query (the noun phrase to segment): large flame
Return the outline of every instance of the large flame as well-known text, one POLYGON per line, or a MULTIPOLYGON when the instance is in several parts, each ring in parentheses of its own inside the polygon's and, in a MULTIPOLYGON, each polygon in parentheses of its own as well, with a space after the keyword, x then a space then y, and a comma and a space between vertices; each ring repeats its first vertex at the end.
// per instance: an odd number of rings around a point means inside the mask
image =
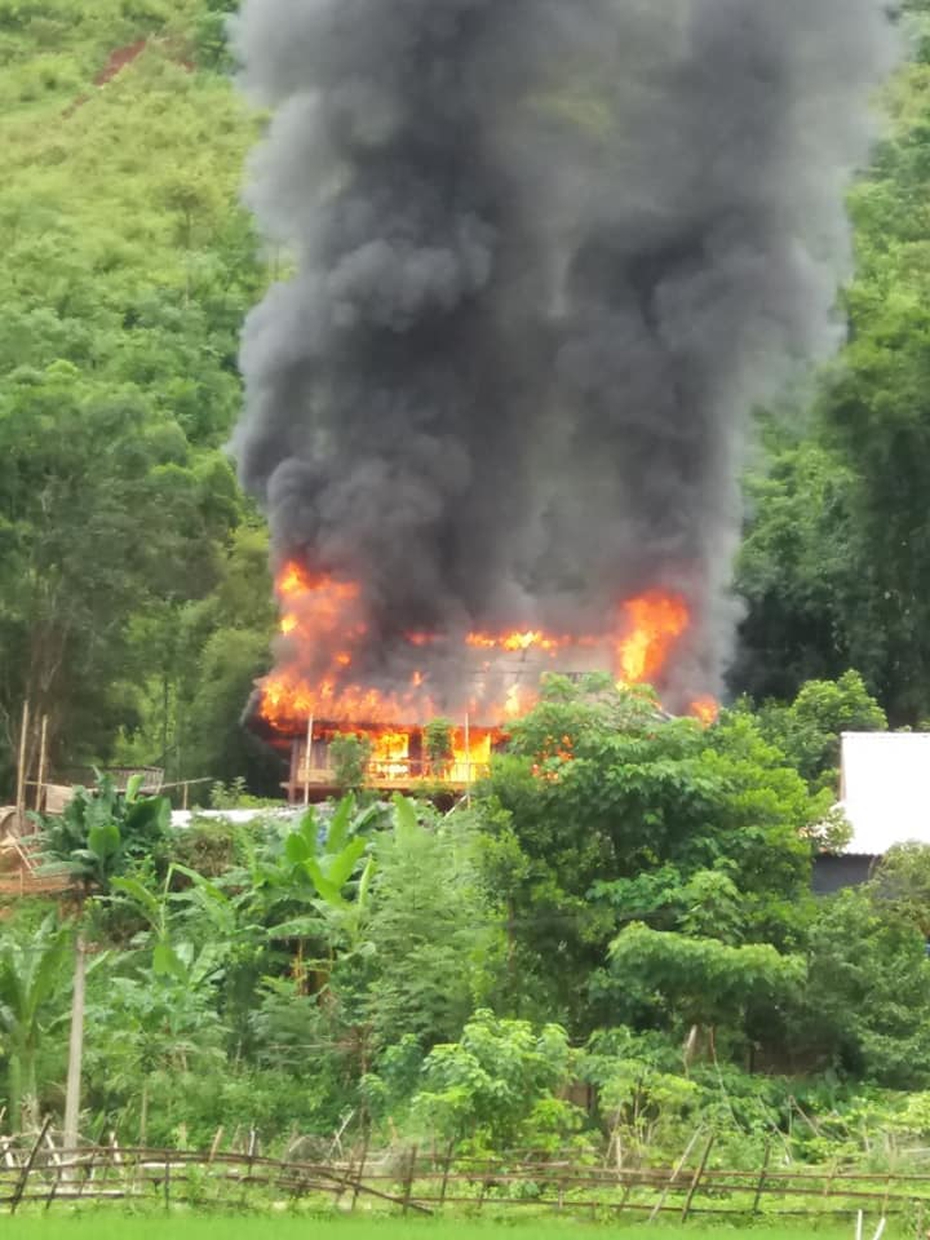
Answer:
MULTIPOLYGON (((350 730, 370 744, 367 776, 370 783, 383 787, 405 787, 420 781, 469 785, 488 773, 494 744, 503 738, 501 730, 479 728, 467 731, 463 728, 451 728, 449 757, 443 761, 431 760, 424 747, 424 738, 421 730, 369 725, 350 730)), ((311 760, 311 769, 307 770, 307 745, 301 740, 297 779, 323 785, 336 778, 332 765, 315 766, 311 760)), ((339 733, 334 728, 325 727, 314 731, 314 741, 330 742, 339 733)))
MULTIPOLYGON (((387 779, 404 779, 420 761, 412 757, 411 730, 439 714, 426 670, 417 655, 449 639, 427 631, 407 633, 413 671, 406 686, 381 691, 354 674, 370 641, 359 584, 324 573, 315 575, 295 560, 283 564, 276 581, 284 643, 278 669, 261 681, 260 713, 269 725, 283 735, 298 735, 309 719, 332 726, 366 730, 374 745, 372 764, 387 779)), ((463 734, 456 734, 450 770, 464 779, 471 768, 486 766, 496 730, 531 709, 536 699, 535 685, 516 678, 503 686, 492 674, 499 660, 545 657, 555 665, 571 665, 572 651, 602 651, 620 683, 657 682, 692 620, 683 596, 656 589, 620 604, 616 620, 602 635, 549 633, 537 627, 498 632, 475 631, 463 636, 464 654, 474 660, 473 676, 495 684, 500 698, 494 702, 473 694, 462 702, 462 710, 488 730, 472 733, 467 745, 463 734)), ((692 713, 708 725, 716 718, 717 702, 702 697, 692 705, 692 713)))
POLYGON ((622 680, 628 683, 652 682, 661 672, 676 641, 688 629, 690 617, 687 605, 682 597, 657 591, 653 591, 643 596, 629 600, 623 604, 623 612, 626 618, 626 631, 618 646, 619 672, 622 680))

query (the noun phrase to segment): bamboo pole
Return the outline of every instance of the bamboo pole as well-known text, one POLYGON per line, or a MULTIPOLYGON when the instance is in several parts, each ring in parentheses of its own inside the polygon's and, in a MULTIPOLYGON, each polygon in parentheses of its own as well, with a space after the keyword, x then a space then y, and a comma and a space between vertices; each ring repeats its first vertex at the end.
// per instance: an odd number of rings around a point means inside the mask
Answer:
POLYGON ((404 1188, 403 1207, 403 1215, 407 1214, 411 1204, 412 1189, 416 1170, 417 1155, 418 1151, 417 1146, 413 1146, 409 1159, 405 1184, 404 1188))
POLYGON ((31 1171, 39 1151, 51 1124, 51 1116, 48 1116, 23 1166, 22 1171, 13 1193, 10 1203, 10 1215, 14 1214, 22 1198, 31 1171))
POLYGON ((42 715, 39 761, 35 799, 35 808, 36 812, 41 812, 46 777, 47 759, 48 714, 42 715))
POLYGON ((758 1182, 756 1187, 752 1210, 753 1215, 758 1215, 762 1195, 764 1190, 766 1175, 768 1169, 771 1152, 771 1140, 767 1140, 764 1152, 764 1156, 758 1182))
POLYGON ((30 706, 27 698, 23 704, 16 791, 16 803, 18 826, 21 829, 25 808, 26 786, 26 769, 27 737, 29 725, 30 706))
POLYGON ((370 1127, 366 1127, 358 1169, 353 1187, 353 1193, 351 1207, 351 1211, 355 1211, 363 1180, 367 1158, 370 1138, 370 1127))
POLYGON ((669 1192, 677 1180, 693 1148, 703 1131, 703 1125, 699 1125, 691 1137, 685 1149, 674 1166, 670 1176, 658 1200, 652 1210, 647 1221, 652 1224, 663 1209, 669 1192))
POLYGON ((440 1208, 444 1205, 446 1196, 450 1171, 455 1149, 455 1138, 448 1145, 445 1159, 439 1201, 440 1208))
POLYGON ((86 947, 83 930, 79 927, 75 943, 75 953, 68 1068, 67 1073, 63 1141, 65 1150, 77 1150, 78 1136, 83 1050, 85 979, 86 965, 86 947))
POLYGON ((692 1180, 682 1212, 681 1221, 686 1222, 689 1215, 694 1197, 698 1190, 699 1185, 707 1164, 711 1150, 715 1140, 715 1133, 711 1132, 704 1149, 700 1163, 692 1180))
POLYGON ((314 715, 312 714, 308 717, 304 789, 304 805, 309 807, 313 734, 314 726, 314 715))

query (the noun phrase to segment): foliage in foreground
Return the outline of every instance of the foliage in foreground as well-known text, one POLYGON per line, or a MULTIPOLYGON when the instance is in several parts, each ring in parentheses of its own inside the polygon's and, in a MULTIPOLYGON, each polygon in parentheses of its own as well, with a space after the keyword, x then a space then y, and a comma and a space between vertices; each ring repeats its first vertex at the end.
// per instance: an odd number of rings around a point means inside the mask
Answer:
MULTIPOLYGON (((208 1145, 218 1129, 260 1132, 267 1148, 327 1150, 334 1131, 346 1142, 367 1128, 374 1140, 486 1153, 510 1148, 630 1161, 675 1159, 701 1124, 719 1133, 715 1158, 752 1166, 774 1140, 790 1159, 869 1159, 876 1132, 902 1156, 930 1132, 930 974, 926 948, 930 853, 917 845, 892 851, 870 885, 818 902, 809 891, 825 803, 821 771, 800 772, 770 739, 776 723, 740 708, 710 728, 660 715, 648 693, 623 692, 597 678, 576 686, 554 677, 471 803, 444 815, 428 804, 353 798, 290 816, 270 813, 248 829, 211 821, 172 836, 150 801, 117 797, 105 780, 48 829, 47 846, 93 884, 82 925, 97 963, 88 978, 83 1129, 89 1136, 115 1128, 125 1140, 208 1145), (143 812, 134 846, 106 850, 104 870, 84 871, 103 839, 130 841, 133 814, 143 812)), ((0 977, 0 1090, 30 1117, 60 1106, 68 1001, 68 932, 21 903, 9 923, 0 977), (35 967, 48 958, 50 984, 36 982, 35 967)), ((832 753, 831 731, 845 724, 846 682, 818 716, 817 748, 832 753)))

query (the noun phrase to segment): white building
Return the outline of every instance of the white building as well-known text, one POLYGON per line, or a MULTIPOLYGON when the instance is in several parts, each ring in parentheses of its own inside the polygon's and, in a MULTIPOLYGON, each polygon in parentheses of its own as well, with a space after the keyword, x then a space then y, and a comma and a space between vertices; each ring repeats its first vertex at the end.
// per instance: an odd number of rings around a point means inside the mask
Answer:
POLYGON ((842 854, 819 856, 815 862, 814 889, 822 894, 868 880, 876 861, 894 844, 915 841, 930 845, 930 733, 843 733, 841 740, 841 771, 840 806, 852 828, 852 838, 842 854))

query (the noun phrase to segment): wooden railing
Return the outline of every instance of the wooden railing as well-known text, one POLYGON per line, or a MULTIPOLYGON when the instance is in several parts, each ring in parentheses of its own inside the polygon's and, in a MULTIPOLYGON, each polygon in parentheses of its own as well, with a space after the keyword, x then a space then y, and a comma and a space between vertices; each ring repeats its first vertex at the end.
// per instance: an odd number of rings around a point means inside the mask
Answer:
POLYGON ((25 1143, 0 1138, 0 1205, 12 1213, 26 1202, 122 1201, 189 1202, 204 1207, 255 1204, 282 1198, 320 1197, 353 1209, 361 1199, 372 1207, 425 1214, 461 1207, 497 1210, 522 1207, 613 1217, 625 1212, 655 1217, 664 1213, 685 1220, 692 1215, 848 1217, 863 1211, 878 1219, 902 1214, 921 1221, 930 1205, 930 1174, 893 1174, 883 1171, 772 1168, 767 1155, 760 1168, 727 1170, 709 1166, 712 1138, 695 1150, 689 1166, 682 1161, 672 1168, 622 1168, 586 1165, 570 1159, 477 1160, 457 1157, 452 1149, 426 1156, 413 1149, 372 1152, 364 1145, 354 1157, 322 1162, 271 1159, 260 1155, 254 1138, 244 1151, 200 1151, 100 1146, 69 1150, 56 1148, 45 1127, 37 1139, 25 1143))
MULTIPOLYGON (((451 787, 466 787, 488 776, 491 764, 484 762, 453 762, 442 769, 429 762, 411 759, 371 760, 366 767, 366 781, 370 786, 378 788, 405 788, 424 783, 447 784, 451 787)), ((296 783, 298 787, 308 783, 314 787, 334 787, 336 782, 336 772, 332 766, 312 766, 308 774, 305 765, 299 765, 296 774, 296 783)))

